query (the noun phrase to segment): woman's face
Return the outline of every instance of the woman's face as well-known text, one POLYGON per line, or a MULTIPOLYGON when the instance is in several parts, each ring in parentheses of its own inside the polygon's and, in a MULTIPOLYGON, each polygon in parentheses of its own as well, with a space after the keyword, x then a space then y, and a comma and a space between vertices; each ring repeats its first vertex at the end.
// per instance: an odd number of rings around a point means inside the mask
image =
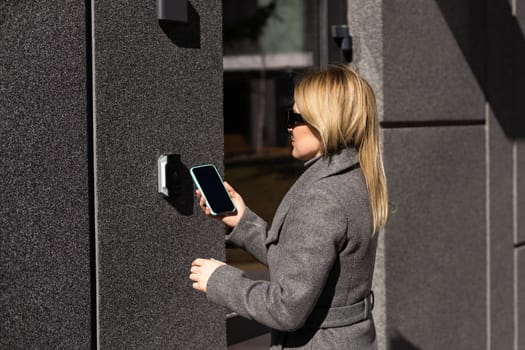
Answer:
MULTIPOLYGON (((288 129, 292 148, 292 156, 297 159, 304 161, 309 160, 321 155, 322 145, 320 136, 314 128, 307 124, 297 124, 288 129)), ((300 114, 300 112, 295 104, 293 108, 295 112, 300 114)))

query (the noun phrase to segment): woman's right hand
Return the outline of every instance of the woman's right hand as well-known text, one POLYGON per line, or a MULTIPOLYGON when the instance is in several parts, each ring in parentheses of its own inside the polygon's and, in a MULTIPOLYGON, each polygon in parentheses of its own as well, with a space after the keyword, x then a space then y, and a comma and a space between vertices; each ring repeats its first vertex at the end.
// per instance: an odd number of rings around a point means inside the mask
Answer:
POLYGON ((239 194, 226 182, 224 182, 225 187, 229 194, 236 208, 236 212, 231 214, 219 216, 211 216, 211 211, 206 205, 206 201, 199 190, 195 191, 201 208, 206 215, 210 217, 216 218, 220 220, 227 226, 233 228, 237 225, 245 210, 246 206, 240 194, 239 194))

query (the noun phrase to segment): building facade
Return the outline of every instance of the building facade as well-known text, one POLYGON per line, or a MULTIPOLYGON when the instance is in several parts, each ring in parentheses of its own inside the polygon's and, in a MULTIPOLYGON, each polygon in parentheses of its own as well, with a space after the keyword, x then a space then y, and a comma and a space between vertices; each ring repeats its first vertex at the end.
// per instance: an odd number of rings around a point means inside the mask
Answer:
POLYGON ((376 90, 380 113, 384 156, 391 203, 390 220, 381 234, 374 279, 375 315, 380 349, 525 349, 525 113, 525 0, 458 1, 448 0, 243 1, 246 13, 278 6, 277 13, 260 27, 270 26, 254 48, 248 41, 238 46, 224 42, 222 33, 235 37, 239 30, 228 16, 235 1, 189 0, 184 21, 159 20, 155 1, 108 0, 5 2, 0 6, 0 256, 1 264, 0 348, 9 349, 226 349, 236 334, 226 322, 228 311, 207 302, 206 297, 194 291, 188 279, 190 262, 197 257, 226 258, 222 228, 200 214, 186 170, 196 164, 215 163, 227 176, 242 157, 224 161, 225 151, 264 158, 268 149, 279 152, 286 140, 279 132, 279 110, 286 107, 296 70, 346 61, 331 35, 331 25, 348 25, 353 41, 352 64, 376 90), (174 196, 167 200, 157 192, 157 160, 163 153, 176 155, 174 196), (253 113, 243 119, 244 112, 258 109, 253 106, 265 106, 264 114, 253 113), (284 34, 291 34, 290 45, 278 41, 284 34))

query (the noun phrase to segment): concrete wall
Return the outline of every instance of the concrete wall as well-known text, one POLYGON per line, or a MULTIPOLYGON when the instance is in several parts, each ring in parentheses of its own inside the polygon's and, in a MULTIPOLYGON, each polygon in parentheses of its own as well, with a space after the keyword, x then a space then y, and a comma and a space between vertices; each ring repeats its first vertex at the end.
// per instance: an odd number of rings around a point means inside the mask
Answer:
POLYGON ((32 349, 81 348, 119 349, 221 349, 226 347, 225 311, 208 303, 203 295, 192 290, 188 279, 190 262, 197 257, 224 258, 223 229, 200 214, 185 172, 192 165, 211 162, 221 167, 223 151, 221 3, 217 1, 190 1, 188 23, 158 23, 154 2, 93 0, 83 3, 63 0, 54 2, 10 2, 0 6, 0 63, 0 127, 2 161, 0 165, 2 293, 0 347, 32 349), (182 197, 170 204, 157 193, 156 160, 163 152, 181 155, 182 197))
POLYGON ((523 146, 525 110, 521 96, 525 82, 523 71, 525 1, 471 1, 425 0, 414 2, 396 1, 350 1, 349 20, 356 45, 356 66, 371 82, 377 92, 384 136, 384 157, 390 192, 391 218, 380 241, 374 287, 379 297, 375 315, 381 349, 517 349, 524 346, 524 335, 523 226, 523 146))

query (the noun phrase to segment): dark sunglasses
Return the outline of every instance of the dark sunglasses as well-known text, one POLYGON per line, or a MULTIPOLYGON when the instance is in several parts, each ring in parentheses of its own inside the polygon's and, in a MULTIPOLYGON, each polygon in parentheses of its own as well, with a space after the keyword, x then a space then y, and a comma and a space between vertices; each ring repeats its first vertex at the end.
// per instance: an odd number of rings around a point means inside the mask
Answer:
POLYGON ((294 109, 290 109, 288 110, 287 121, 287 127, 290 129, 297 125, 306 124, 306 122, 301 115, 302 114, 296 113, 292 110, 294 109))

